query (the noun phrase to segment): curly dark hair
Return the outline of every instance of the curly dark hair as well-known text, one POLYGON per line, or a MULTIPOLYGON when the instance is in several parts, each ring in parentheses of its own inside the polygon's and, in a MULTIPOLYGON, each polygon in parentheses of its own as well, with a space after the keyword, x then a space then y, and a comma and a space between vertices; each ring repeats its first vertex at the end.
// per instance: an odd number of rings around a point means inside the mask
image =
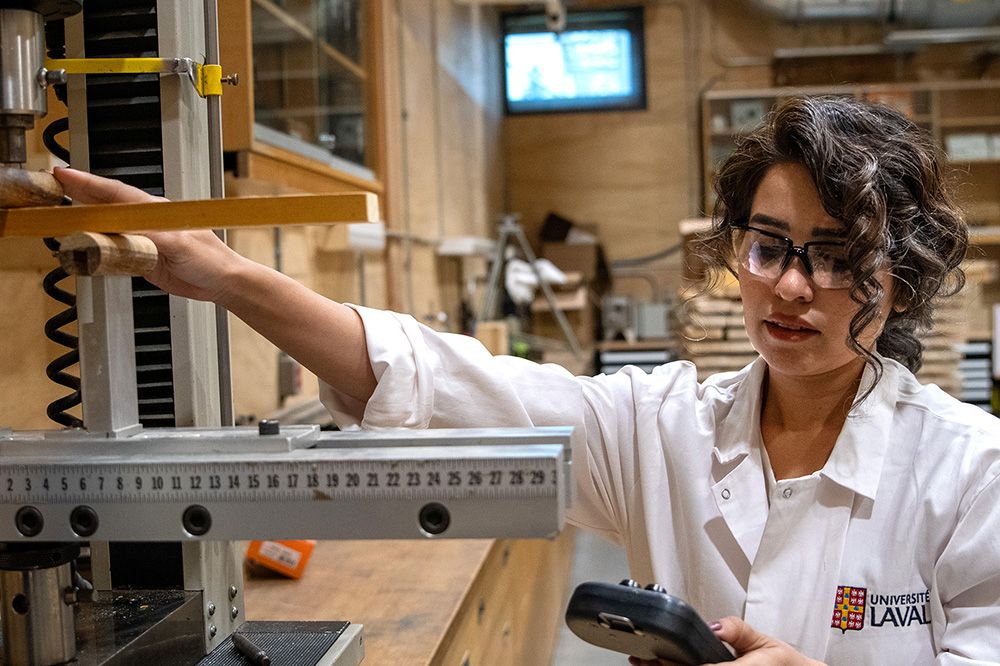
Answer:
POLYGON ((892 309, 876 345, 876 351, 916 372, 921 367, 923 346, 916 334, 932 327, 934 297, 955 294, 965 283, 960 265, 968 246, 968 229, 962 213, 947 190, 936 147, 930 135, 891 107, 845 97, 795 97, 781 102, 758 128, 743 138, 719 169, 714 185, 717 197, 711 230, 701 238, 701 254, 711 273, 726 270, 734 272, 733 228, 748 221, 753 197, 765 173, 775 164, 796 163, 809 171, 827 214, 846 223, 846 251, 854 273, 849 295, 860 307, 850 322, 848 346, 872 366, 877 381, 884 370, 878 357, 859 343, 859 335, 877 317, 885 298, 893 298, 892 309), (887 264, 895 281, 895 294, 885 294, 875 274, 887 264))

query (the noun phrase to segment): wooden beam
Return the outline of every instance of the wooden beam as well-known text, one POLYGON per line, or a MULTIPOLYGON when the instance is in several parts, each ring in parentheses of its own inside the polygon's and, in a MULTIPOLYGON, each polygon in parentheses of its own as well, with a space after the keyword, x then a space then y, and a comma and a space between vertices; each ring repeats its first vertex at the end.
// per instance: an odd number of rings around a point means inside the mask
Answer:
POLYGON ((971 244, 975 246, 991 246, 1000 245, 1000 226, 994 226, 976 227, 974 226, 969 228, 969 239, 971 244))
POLYGON ((254 140, 252 150, 239 155, 245 155, 245 163, 238 173, 240 178, 248 178, 287 185, 298 190, 318 193, 342 191, 370 191, 379 194, 383 191, 383 185, 377 180, 372 180, 343 171, 321 162, 275 146, 254 140))
POLYGON ((367 191, 335 194, 237 198, 191 201, 157 202, 134 204, 103 204, 0 210, 0 237, 24 236, 35 237, 63 236, 83 231, 113 233, 210 228, 229 228, 361 222, 374 222, 380 219, 377 196, 367 191))
POLYGON ((225 28, 219 34, 220 58, 226 74, 235 73, 239 74, 239 86, 226 86, 222 101, 224 151, 229 152, 248 150, 253 143, 254 107, 254 74, 253 61, 251 0, 228 0, 219 4, 219 24, 225 28))

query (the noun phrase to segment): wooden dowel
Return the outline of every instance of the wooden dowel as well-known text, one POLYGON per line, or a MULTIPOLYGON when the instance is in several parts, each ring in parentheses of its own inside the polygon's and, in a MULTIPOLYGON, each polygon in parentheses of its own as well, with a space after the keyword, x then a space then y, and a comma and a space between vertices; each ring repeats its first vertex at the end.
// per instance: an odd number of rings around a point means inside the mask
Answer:
POLYGON ((155 244, 146 236, 117 234, 104 234, 89 232, 81 232, 59 238, 60 247, 58 257, 63 269, 71 275, 86 276, 131 275, 146 275, 156 267, 158 253, 155 244))
POLYGON ((64 193, 62 186, 51 173, 40 171, 29 171, 21 169, 5 167, 0 167, 0 209, 53 205, 58 205, 63 201, 64 193))

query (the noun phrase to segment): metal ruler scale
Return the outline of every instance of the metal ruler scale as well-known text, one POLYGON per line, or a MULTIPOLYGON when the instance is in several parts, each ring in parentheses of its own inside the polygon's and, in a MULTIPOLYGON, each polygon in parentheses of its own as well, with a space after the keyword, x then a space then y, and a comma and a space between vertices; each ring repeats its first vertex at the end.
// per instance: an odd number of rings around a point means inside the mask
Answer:
MULTIPOLYGON (((29 465, 19 464, 5 465, 0 473, 0 495, 5 503, 102 502, 135 503, 179 502, 274 502, 311 500, 416 499, 433 497, 499 499, 556 495, 559 478, 559 453, 550 445, 539 445, 536 457, 492 450, 496 457, 480 458, 470 456, 430 458, 425 454, 412 460, 401 456, 391 460, 341 460, 335 451, 321 450, 316 455, 285 458, 271 456, 253 461, 207 459, 203 461, 137 463, 125 461, 29 465)), ((379 449, 375 453, 394 453, 396 449, 379 449)))
POLYGON ((552 536, 561 528, 570 493, 569 429, 494 430, 455 430, 379 433, 327 433, 293 428, 280 437, 255 437, 245 429, 200 430, 156 439, 155 431, 145 431, 142 436, 115 440, 60 435, 47 440, 31 434, 0 439, 0 540, 162 540, 276 538, 421 538, 439 536, 468 538, 552 536))

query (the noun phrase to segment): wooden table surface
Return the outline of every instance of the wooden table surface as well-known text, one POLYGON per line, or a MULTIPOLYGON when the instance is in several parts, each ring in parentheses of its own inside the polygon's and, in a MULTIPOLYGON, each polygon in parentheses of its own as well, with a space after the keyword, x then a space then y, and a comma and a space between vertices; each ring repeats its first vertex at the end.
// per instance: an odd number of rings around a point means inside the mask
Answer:
POLYGON ((318 542, 301 580, 278 578, 246 578, 246 613, 249 620, 345 620, 364 625, 365 666, 418 666, 429 662, 456 613, 466 592, 496 542, 492 540, 440 540, 436 541, 352 541, 318 542))

